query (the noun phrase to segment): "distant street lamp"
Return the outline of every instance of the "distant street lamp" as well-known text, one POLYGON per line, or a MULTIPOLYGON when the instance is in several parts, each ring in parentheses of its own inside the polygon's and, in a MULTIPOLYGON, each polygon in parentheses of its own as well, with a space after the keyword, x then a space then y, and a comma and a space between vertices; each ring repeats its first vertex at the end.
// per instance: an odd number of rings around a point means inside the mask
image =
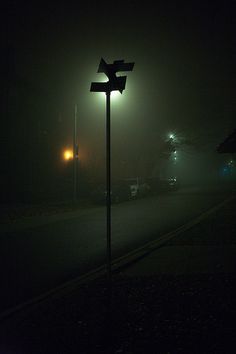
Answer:
POLYGON ((63 154, 63 157, 65 161, 73 160, 73 201, 76 202, 77 202, 77 198, 78 180, 78 157, 79 159, 78 150, 78 145, 77 126, 77 104, 75 104, 74 107, 74 120, 73 139, 73 149, 66 149, 63 154))
POLYGON ((73 146, 73 198, 74 202, 77 202, 77 193, 78 185, 77 187, 78 181, 77 182, 78 177, 78 145, 77 126, 77 110, 78 112, 77 104, 75 104, 74 109, 74 127, 73 146))
POLYGON ((92 92, 104 92, 106 95, 106 190, 107 222, 107 272, 109 281, 109 285, 111 281, 111 154, 110 123, 110 104, 111 92, 116 91, 122 93, 125 88, 126 80, 126 76, 116 76, 116 72, 132 71, 135 63, 124 63, 124 60, 117 60, 112 63, 114 64, 107 64, 103 58, 101 58, 97 73, 105 73, 108 79, 108 82, 92 82, 90 90, 92 92))
POLYGON ((63 152, 63 156, 64 160, 68 161, 73 159, 73 151, 69 149, 67 149, 63 152))

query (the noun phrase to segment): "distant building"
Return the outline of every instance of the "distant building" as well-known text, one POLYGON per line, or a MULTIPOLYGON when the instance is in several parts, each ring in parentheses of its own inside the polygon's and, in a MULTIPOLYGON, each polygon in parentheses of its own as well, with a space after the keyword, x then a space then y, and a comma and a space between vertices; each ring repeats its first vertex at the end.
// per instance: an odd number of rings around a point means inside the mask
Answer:
POLYGON ((236 151, 236 130, 233 130, 235 131, 231 134, 218 146, 217 151, 219 153, 235 153, 236 151))

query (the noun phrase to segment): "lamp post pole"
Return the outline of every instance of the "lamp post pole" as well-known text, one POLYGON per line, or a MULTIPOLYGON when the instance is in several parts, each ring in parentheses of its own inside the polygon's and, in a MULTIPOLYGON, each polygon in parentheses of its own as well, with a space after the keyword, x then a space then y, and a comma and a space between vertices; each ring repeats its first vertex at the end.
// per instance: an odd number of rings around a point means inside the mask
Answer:
POLYGON ((106 178, 106 182, 107 186, 106 185, 107 193, 106 197, 107 219, 107 273, 110 284, 111 278, 111 137, 110 130, 111 132, 110 115, 110 110, 111 112, 110 105, 111 107, 110 102, 111 92, 107 90, 106 95, 106 174, 107 174, 106 178))
POLYGON ((129 71, 133 70, 134 63, 125 63, 124 60, 116 60, 111 64, 106 63, 102 57, 98 69, 98 73, 105 73, 108 79, 108 82, 92 82, 90 90, 92 92, 104 92, 106 95, 106 189, 107 193, 106 197, 107 215, 107 274, 109 282, 109 286, 111 289, 111 223, 111 150, 111 134, 110 130, 111 126, 110 122, 111 100, 111 91, 120 91, 121 94, 125 88, 126 80, 126 76, 116 76, 117 72, 129 71))
POLYGON ((78 152, 77 133, 77 104, 75 104, 74 109, 74 128, 73 147, 73 200, 76 204, 77 200, 77 170, 78 166, 77 165, 78 156, 78 152))

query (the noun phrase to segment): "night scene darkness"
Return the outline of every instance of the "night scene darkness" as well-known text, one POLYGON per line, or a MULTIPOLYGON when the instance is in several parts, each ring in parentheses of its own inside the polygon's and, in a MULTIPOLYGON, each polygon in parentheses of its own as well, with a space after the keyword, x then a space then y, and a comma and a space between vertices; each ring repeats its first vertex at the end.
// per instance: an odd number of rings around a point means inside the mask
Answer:
POLYGON ((235 0, 223 1, 133 1, 22 1, 10 0, 1 5, 2 44, 1 49, 1 178, 0 272, 1 276, 0 319, 0 354, 65 353, 226 353, 236 347, 235 303, 236 229, 235 207, 236 177, 236 95, 236 4, 235 0), (106 92, 94 92, 92 82, 97 87, 106 87, 106 92))

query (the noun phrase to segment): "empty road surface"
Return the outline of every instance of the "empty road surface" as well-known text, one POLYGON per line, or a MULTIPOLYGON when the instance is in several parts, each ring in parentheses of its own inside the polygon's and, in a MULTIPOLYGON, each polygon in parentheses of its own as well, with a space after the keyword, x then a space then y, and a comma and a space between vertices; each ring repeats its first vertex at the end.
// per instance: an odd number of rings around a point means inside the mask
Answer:
MULTIPOLYGON (((5 231, 0 232, 1 297, 0 312, 16 305, 44 292, 92 269, 99 265, 104 264, 106 260, 106 208, 102 206, 82 210, 67 219, 58 219, 43 225, 34 227, 25 225, 24 229, 5 231)), ((225 199, 232 193, 228 190, 212 188, 186 187, 170 193, 127 202, 112 206, 112 258, 118 257, 184 224, 225 199)))

